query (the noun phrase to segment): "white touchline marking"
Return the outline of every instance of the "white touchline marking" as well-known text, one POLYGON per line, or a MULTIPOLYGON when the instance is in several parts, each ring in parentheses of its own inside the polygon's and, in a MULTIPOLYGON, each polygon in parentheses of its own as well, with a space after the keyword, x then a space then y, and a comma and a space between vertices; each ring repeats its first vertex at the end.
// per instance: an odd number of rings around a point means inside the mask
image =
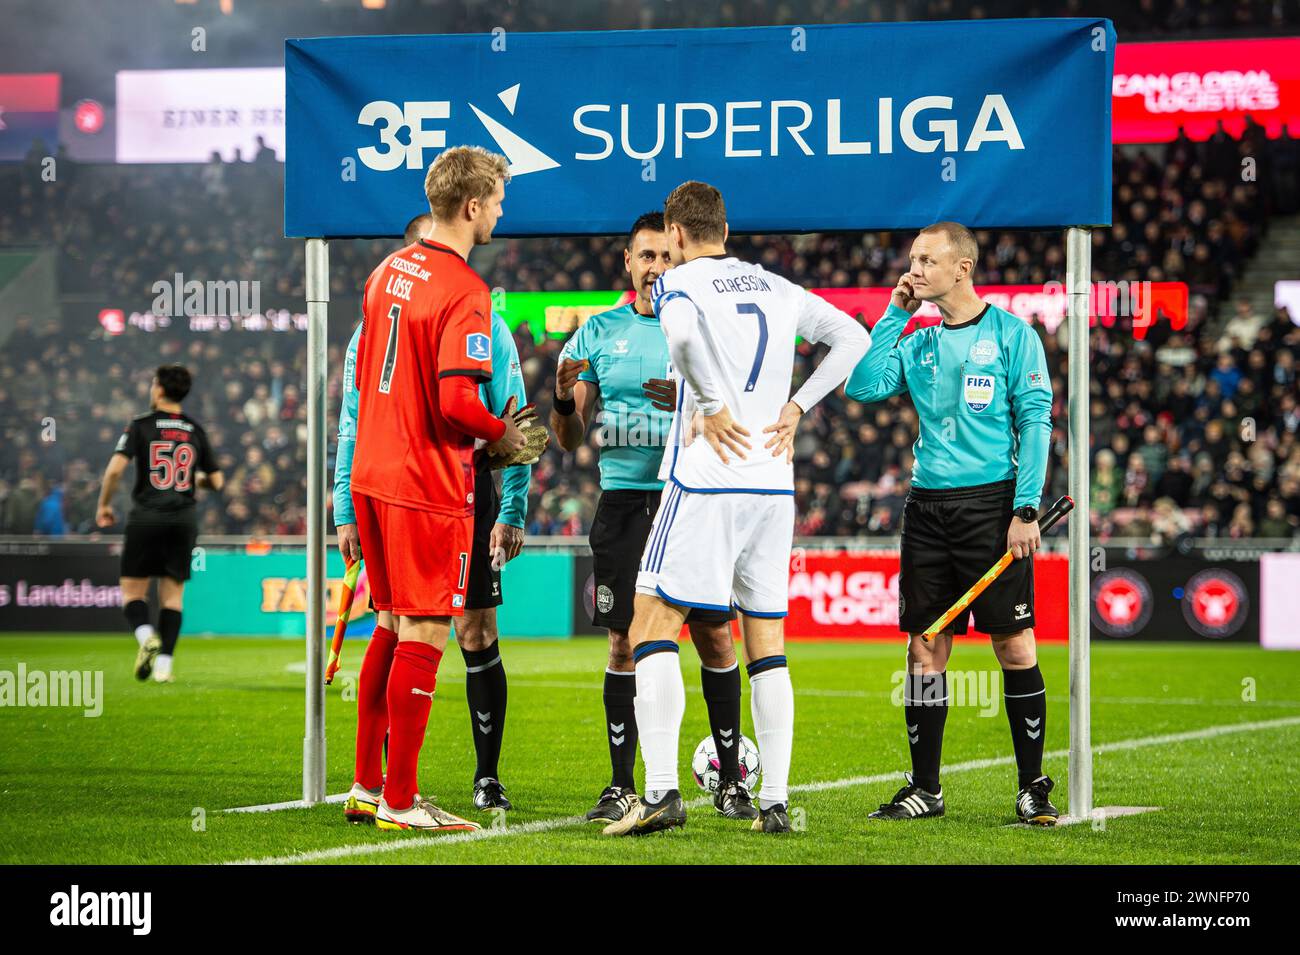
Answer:
POLYGON ((1093 697, 1093 701, 1115 704, 1140 705, 1222 706, 1260 707, 1273 708, 1293 708, 1300 707, 1300 701, 1290 700, 1265 700, 1245 701, 1238 698, 1231 699, 1152 697, 1093 697))
MULTIPOLYGON (((1300 708, 1300 700, 1268 700, 1244 701, 1238 698, 1219 699, 1160 697, 1093 696, 1091 702, 1103 704, 1130 705, 1232 706, 1277 708, 1300 708)), ((860 698, 888 698, 894 695, 892 691, 872 691, 849 689, 801 687, 796 686, 794 690, 796 696, 860 698)), ((512 677, 509 685, 528 688, 589 690, 596 691, 602 690, 602 684, 581 682, 520 679, 512 677)), ((298 674, 305 674, 305 664, 299 661, 287 664, 284 671, 298 674)), ((458 676, 439 676, 441 683, 460 685, 465 681, 458 676)), ((349 677, 357 674, 340 670, 338 676, 349 677)), ((687 691, 702 692, 702 687, 689 686, 687 691)))
MULTIPOLYGON (((343 846, 286 855, 241 860, 225 863, 233 865, 274 865, 304 863, 402 851, 408 848, 460 843, 585 825, 587 821, 581 815, 543 820, 497 829, 490 828, 468 833, 411 837, 388 842, 343 846)), ((1300 725, 1300 715, 1269 720, 1217 725, 1196 730, 1123 740, 1093 746, 1093 754, 1123 751, 1213 738, 1238 733, 1300 725)), ((877 784, 900 778, 897 771, 828 781, 791 785, 790 792, 809 793, 877 784)), ((1014 764, 1014 755, 966 761, 945 767, 944 775, 1014 764)), ((686 802, 687 809, 710 805, 711 798, 706 796, 686 802)), ((1045 752, 1044 758, 1057 759, 1068 756, 1068 748, 1045 752)))
MULTIPOLYGON (((277 811, 287 809, 309 808, 302 799, 275 803, 229 808, 221 811, 225 813, 249 813, 277 811)), ((343 803, 349 794, 345 792, 326 796, 323 801, 325 803, 343 803)))
MULTIPOLYGON (((1152 806, 1114 806, 1110 807, 1095 807, 1088 816, 1073 816, 1067 815, 1059 818, 1054 827, 1059 828, 1085 823, 1091 823, 1099 819, 1104 820, 1137 815, 1158 811, 1164 807, 1152 806)), ((1007 828, 1037 829, 1050 828, 1021 822, 1015 822, 1002 827, 1007 828)))

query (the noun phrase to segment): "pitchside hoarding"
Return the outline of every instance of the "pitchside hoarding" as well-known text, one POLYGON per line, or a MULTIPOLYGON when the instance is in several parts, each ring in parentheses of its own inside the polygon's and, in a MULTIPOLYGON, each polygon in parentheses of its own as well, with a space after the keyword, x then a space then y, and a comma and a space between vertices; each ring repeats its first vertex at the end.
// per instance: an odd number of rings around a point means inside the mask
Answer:
MULTIPOLYGON (((305 552, 298 547, 261 555, 240 552, 208 551, 204 571, 194 574, 186 591, 186 629, 190 632, 220 635, 266 635, 299 636, 304 634, 307 588, 305 552)), ((568 636, 572 622, 569 605, 555 599, 556 593, 568 593, 572 562, 567 554, 527 552, 509 563, 503 572, 503 591, 510 596, 510 605, 498 609, 498 626, 502 633, 513 637, 568 636)), ((340 598, 344 567, 341 556, 332 547, 327 554, 327 625, 332 629, 340 598)), ((368 636, 375 624, 367 609, 369 590, 364 564, 355 594, 352 618, 357 623, 348 632, 368 636)))
POLYGON ((1209 561, 1190 558, 1165 558, 1157 560, 1108 560, 1106 569, 1092 574, 1091 593, 1092 637, 1121 640, 1199 641, 1259 643, 1260 639, 1260 561, 1209 561))
POLYGON ((1240 138, 1248 115, 1274 139, 1288 126, 1292 134, 1300 137, 1300 37, 1267 39, 1124 43, 1118 47, 1113 79, 1114 141, 1118 143, 1168 142, 1176 138, 1180 125, 1192 140, 1205 140, 1214 133, 1220 120, 1231 137, 1240 138))
MULTIPOLYGON (((1257 642, 1263 630, 1265 646, 1300 648, 1300 603, 1293 595, 1300 554, 1272 554, 1259 561, 1209 561, 1186 558, 1135 561, 1114 559, 1092 578, 1093 639, 1231 642, 1257 642)), ((121 539, 75 543, 37 540, 0 544, 0 634, 19 631, 125 633, 118 584, 121 539)), ((302 637, 304 632, 307 585, 304 552, 299 548, 254 552, 199 548, 192 563, 193 574, 186 591, 186 634, 302 637)), ((793 638, 899 640, 897 605, 898 552, 892 550, 798 548, 791 557, 787 635, 793 638)), ((599 633, 589 622, 595 594, 589 555, 559 539, 556 548, 531 548, 507 565, 502 576, 506 602, 499 610, 499 630, 508 637, 559 637, 599 633)), ((1066 556, 1043 553, 1035 558, 1036 634, 1043 641, 1067 640, 1068 584, 1066 556)), ((332 630, 345 568, 336 550, 330 549, 327 562, 327 626, 332 630)), ((368 584, 363 570, 357 589, 350 635, 369 636, 374 618, 367 612, 368 584)))
POLYGON ((124 630, 119 582, 120 564, 120 543, 69 543, 33 538, 29 541, 0 544, 0 633, 23 631, 62 632, 124 630))
MULTIPOLYGON (((786 635, 797 638, 848 639, 899 639, 898 618, 898 595, 899 553, 895 550, 806 550, 799 548, 791 555, 789 615, 786 621, 786 635)), ((1035 635, 1042 641, 1064 641, 1068 639, 1068 564, 1065 555, 1043 553, 1034 559, 1036 619, 1035 635)))
POLYGON ((1295 585, 1300 579, 1300 553, 1275 553, 1263 555, 1260 562, 1260 641, 1265 648, 1300 650, 1300 589, 1295 585))
POLYGON ((1098 19, 1020 20, 682 30, 329 38, 285 41, 287 146, 285 230, 289 236, 391 236, 399 233, 421 195, 424 171, 437 153, 454 144, 477 144, 506 154, 513 172, 499 235, 616 234, 684 179, 705 179, 726 195, 732 230, 783 232, 917 227, 950 217, 974 226, 1046 227, 1110 223, 1110 88, 1116 36, 1109 21, 1098 19), (654 81, 630 83, 630 68, 654 81), (947 56, 952 50, 979 50, 979 56, 947 56))

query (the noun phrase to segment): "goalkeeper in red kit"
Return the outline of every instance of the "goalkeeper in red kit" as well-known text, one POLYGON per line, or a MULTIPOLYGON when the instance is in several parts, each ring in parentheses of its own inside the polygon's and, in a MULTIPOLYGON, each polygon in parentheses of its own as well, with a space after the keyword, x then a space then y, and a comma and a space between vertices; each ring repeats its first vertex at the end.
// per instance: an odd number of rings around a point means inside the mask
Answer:
POLYGON ((508 172, 505 158, 477 147, 455 147, 440 154, 427 171, 425 188, 434 224, 425 238, 388 256, 366 281, 356 367, 359 407, 351 483, 358 532, 375 610, 392 612, 395 630, 377 628, 364 657, 359 678, 356 770, 352 795, 376 803, 375 824, 385 829, 473 830, 478 824, 451 814, 420 797, 416 774, 441 658, 450 634, 451 618, 464 614, 473 528, 474 451, 476 438, 488 444, 488 454, 508 455, 522 448, 526 440, 511 416, 493 417, 479 400, 478 385, 491 376, 491 293, 466 260, 473 246, 489 242, 501 212, 508 172), (386 731, 389 739, 385 779, 382 750, 386 731))

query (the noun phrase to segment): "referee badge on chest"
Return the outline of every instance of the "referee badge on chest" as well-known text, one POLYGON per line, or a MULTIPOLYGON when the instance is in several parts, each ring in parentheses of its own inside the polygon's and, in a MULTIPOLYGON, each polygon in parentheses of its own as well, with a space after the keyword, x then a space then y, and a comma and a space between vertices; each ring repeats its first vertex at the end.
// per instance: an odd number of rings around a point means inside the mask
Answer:
POLYGON ((987 408, 992 401, 994 393, 994 379, 992 375, 984 374, 964 374, 963 379, 963 397, 968 408, 974 413, 978 413, 987 408))
POLYGON ((968 352, 968 359, 972 362, 979 365, 989 365, 995 361, 998 353, 996 344, 992 340, 986 339, 979 339, 972 344, 968 352))

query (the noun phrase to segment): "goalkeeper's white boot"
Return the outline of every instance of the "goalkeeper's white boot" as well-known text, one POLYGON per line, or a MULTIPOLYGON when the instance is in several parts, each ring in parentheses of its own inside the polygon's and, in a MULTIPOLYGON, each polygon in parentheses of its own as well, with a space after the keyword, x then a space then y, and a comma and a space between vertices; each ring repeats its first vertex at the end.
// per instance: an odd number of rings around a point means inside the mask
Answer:
POLYGON ((376 828, 388 830, 452 831, 476 831, 482 827, 477 823, 454 815, 441 809, 427 800, 417 796, 412 806, 404 811, 393 810, 381 797, 375 817, 376 828))
POLYGON ((359 783, 355 781, 344 804, 344 816, 346 821, 353 824, 373 824, 380 800, 382 789, 368 790, 359 783))

